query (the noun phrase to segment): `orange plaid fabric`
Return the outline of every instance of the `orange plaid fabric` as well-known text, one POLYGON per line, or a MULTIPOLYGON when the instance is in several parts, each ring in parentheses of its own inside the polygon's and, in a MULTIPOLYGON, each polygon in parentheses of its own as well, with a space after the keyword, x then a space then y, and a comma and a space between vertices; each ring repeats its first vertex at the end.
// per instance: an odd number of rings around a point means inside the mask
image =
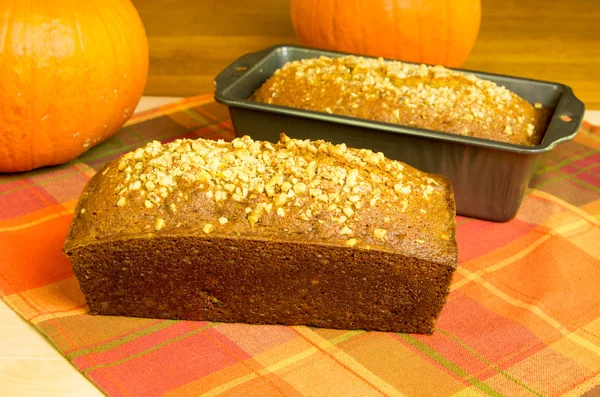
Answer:
POLYGON ((234 137, 226 109, 204 95, 137 115, 117 134, 70 163, 27 173, 0 176, 0 295, 17 312, 44 334, 71 362, 107 395, 116 396, 431 396, 600 396, 600 130, 586 123, 575 140, 541 157, 528 193, 515 220, 503 224, 458 217, 458 235, 460 265, 451 287, 452 291, 432 336, 323 329, 308 327, 265 326, 97 316, 90 316, 68 260, 60 253, 75 203, 86 181, 106 162, 153 139, 167 141, 182 137, 227 138, 234 137))

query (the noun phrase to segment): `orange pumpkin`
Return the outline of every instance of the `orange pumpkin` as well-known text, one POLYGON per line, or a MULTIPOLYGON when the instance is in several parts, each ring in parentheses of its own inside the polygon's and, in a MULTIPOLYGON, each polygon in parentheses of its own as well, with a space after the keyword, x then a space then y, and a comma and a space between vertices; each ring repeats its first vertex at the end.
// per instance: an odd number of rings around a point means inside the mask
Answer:
POLYGON ((298 39, 303 45, 325 49, 422 63, 439 64, 451 67, 461 66, 471 51, 478 35, 482 8, 479 0, 290 0, 291 17, 298 39))
POLYGON ((0 7, 0 172, 24 171, 48 165, 61 164, 74 158, 113 134, 129 119, 142 94, 148 73, 148 48, 146 35, 138 14, 129 0, 79 0, 25 1, 12 0, 0 7))

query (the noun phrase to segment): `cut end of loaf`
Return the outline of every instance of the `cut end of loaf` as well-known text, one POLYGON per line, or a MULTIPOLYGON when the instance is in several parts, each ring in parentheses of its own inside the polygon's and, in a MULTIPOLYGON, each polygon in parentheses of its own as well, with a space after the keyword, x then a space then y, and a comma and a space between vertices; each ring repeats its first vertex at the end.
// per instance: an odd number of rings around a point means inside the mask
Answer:
POLYGON ((262 324, 307 325, 341 329, 357 329, 430 334, 445 302, 454 268, 413 258, 361 249, 353 250, 332 246, 264 240, 227 239, 213 236, 199 240, 191 237, 162 237, 151 239, 132 239, 87 246, 73 251, 71 260, 92 314, 262 324), (169 252, 168 256, 147 255, 156 251, 169 252))

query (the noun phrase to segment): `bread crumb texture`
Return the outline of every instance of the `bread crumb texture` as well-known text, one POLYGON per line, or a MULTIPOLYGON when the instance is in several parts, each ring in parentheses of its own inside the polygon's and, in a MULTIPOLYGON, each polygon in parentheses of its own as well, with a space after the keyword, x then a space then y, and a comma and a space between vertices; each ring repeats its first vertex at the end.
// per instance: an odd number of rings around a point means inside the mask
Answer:
POLYGON ((401 62, 351 56, 335 58, 322 57, 290 62, 279 68, 269 80, 254 93, 251 99, 265 103, 351 116, 421 128, 524 145, 537 145, 543 132, 533 106, 511 91, 490 81, 481 79, 473 75, 451 70, 441 66, 418 65, 401 62))

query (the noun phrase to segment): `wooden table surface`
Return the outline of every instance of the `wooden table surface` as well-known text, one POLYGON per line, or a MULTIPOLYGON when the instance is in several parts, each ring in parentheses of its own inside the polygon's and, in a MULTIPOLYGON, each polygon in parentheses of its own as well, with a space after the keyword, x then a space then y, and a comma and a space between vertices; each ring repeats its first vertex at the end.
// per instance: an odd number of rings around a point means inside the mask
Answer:
MULTIPOLYGON (((213 91, 213 77, 240 55, 276 44, 297 43, 289 17, 288 0, 256 0, 244 2, 237 0, 133 0, 146 27, 150 48, 150 73, 146 94, 186 96, 213 91)), ((482 22, 479 37, 472 53, 464 67, 470 69, 559 82, 572 86, 576 94, 592 109, 600 109, 600 0, 482 0, 482 22)))
MULTIPOLYGON (((145 24, 148 33, 151 53, 151 66, 146 95, 184 96, 212 92, 212 80, 218 72, 241 54, 279 43, 296 43, 288 15, 287 0, 256 0, 249 2, 230 0, 169 0, 133 0, 145 24)), ((483 13, 481 33, 474 50, 465 67, 472 69, 561 82, 571 85, 589 109, 600 109, 600 2, 596 0, 543 1, 531 0, 483 0, 483 13)), ((44 338, 0 301, 0 396, 97 396, 101 393, 65 360, 44 338)), ((143 98, 139 109, 148 108, 173 100, 172 98, 143 98)), ((600 123, 600 112, 593 116, 600 123)))

